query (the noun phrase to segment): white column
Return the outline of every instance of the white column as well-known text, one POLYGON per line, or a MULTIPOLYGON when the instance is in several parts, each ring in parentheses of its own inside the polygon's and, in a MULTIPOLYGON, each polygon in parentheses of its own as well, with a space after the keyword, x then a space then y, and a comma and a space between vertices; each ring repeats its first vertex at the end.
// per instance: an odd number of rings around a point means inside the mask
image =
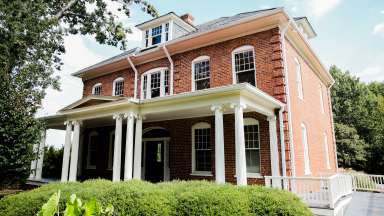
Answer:
POLYGON ((142 116, 138 116, 137 118, 136 125, 135 143, 134 156, 134 167, 133 178, 136 179, 141 179, 141 169, 142 151, 142 116))
POLYGON ((116 120, 115 131, 115 139, 114 148, 113 167, 113 172, 112 181, 120 181, 121 163, 121 152, 122 146, 121 148, 122 136, 122 127, 123 115, 119 114, 115 115, 112 117, 116 120))
POLYGON ((211 107, 211 110, 215 112, 215 166, 216 182, 220 184, 225 182, 225 163, 224 146, 224 142, 223 121, 223 111, 222 106, 219 105, 215 105, 211 107))
POLYGON ((43 163, 44 157, 44 152, 45 142, 46 132, 45 130, 42 132, 41 139, 38 150, 38 155, 36 167, 35 179, 37 180, 41 180, 42 176, 43 163))
POLYGON ((126 113, 127 121, 127 125, 126 142, 125 157, 124 176, 124 180, 128 180, 132 179, 133 169, 133 149, 134 127, 134 119, 135 117, 133 113, 128 113, 127 115, 126 113))
MULTIPOLYGON (((29 179, 34 180, 36 175, 37 157, 32 161, 31 162, 31 172, 30 174, 29 179)), ((36 154, 37 154, 36 156, 38 156, 38 150, 39 148, 39 144, 37 143, 36 142, 33 146, 33 153, 36 154)))
POLYGON ((247 107, 243 104, 238 104, 232 104, 231 107, 235 109, 235 139, 236 161, 236 169, 237 185, 247 185, 247 178, 246 163, 245 146, 244 127, 243 114, 243 110, 247 107))
MULTIPOLYGON (((269 116, 268 118, 269 126, 270 144, 271 164, 271 172, 272 176, 279 176, 279 163, 278 146, 277 133, 276 120, 276 116, 269 116)), ((273 181, 272 183, 273 187, 276 187, 278 183, 277 181, 273 181)))
POLYGON ((74 128, 72 146, 71 151, 70 162, 69 181, 75 181, 77 180, 77 176, 78 158, 79 145, 80 131, 80 126, 81 122, 79 121, 73 121, 74 128))
POLYGON ((65 122, 66 128, 65 143, 64 147, 63 158, 62 167, 61 182, 67 182, 68 180, 68 174, 70 154, 71 145, 72 127, 72 123, 68 121, 65 122))

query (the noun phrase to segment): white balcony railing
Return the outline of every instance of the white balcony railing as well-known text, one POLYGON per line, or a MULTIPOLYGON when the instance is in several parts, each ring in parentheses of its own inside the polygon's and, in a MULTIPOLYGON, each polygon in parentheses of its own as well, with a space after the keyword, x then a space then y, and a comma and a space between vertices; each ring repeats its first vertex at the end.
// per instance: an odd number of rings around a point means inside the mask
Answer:
POLYGON ((353 186, 354 190, 359 191, 364 191, 379 192, 383 193, 384 191, 384 175, 380 175, 360 174, 355 174, 353 173, 349 175, 351 175, 353 179, 353 186))
POLYGON ((338 201, 342 198, 351 194, 352 194, 353 190, 352 177, 348 175, 337 174, 329 177, 281 177, 265 176, 265 182, 267 187, 271 187, 288 190, 294 193, 299 197, 306 203, 311 207, 328 208, 333 209, 338 201))

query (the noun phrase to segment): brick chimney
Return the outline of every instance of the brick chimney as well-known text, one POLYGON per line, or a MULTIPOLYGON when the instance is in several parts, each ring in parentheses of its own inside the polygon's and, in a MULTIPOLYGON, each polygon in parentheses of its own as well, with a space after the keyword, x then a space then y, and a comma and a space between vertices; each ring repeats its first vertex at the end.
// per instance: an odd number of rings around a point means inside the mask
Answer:
POLYGON ((188 23, 193 26, 194 24, 193 25, 194 18, 191 14, 187 13, 179 17, 182 19, 182 20, 188 23))

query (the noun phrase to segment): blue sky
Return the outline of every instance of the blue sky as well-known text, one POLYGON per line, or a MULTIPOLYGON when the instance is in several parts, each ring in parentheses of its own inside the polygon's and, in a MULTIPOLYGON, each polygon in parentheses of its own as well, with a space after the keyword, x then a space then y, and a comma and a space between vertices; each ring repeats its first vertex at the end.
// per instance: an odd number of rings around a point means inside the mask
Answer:
MULTIPOLYGON (((190 12, 195 18, 195 25, 220 17, 234 15, 238 13, 274 7, 284 7, 291 16, 307 16, 318 35, 311 42, 313 48, 325 66, 335 65, 349 71, 366 82, 373 81, 384 81, 384 0, 378 0, 248 0, 229 1, 225 0, 195 0, 191 1, 181 0, 149 0, 162 14, 173 11, 179 15, 190 12)), ((61 78, 61 91, 48 90, 47 95, 43 102, 43 106, 37 116, 51 115, 61 108, 81 98, 82 90, 81 80, 71 77, 70 74, 104 59, 122 52, 116 48, 99 45, 90 37, 78 36, 70 36, 65 39, 65 44, 67 52, 63 57, 64 66, 62 71, 57 73, 61 78)), ((152 18, 134 7, 132 13, 132 19, 120 18, 128 27, 152 18)), ((58 146, 65 142, 62 132, 49 131, 47 144, 58 146)), ((129 36, 130 42, 130 47, 138 47, 141 35, 138 30, 133 29, 133 34, 129 36)), ((112 4, 110 8, 113 12, 114 8, 112 4)))

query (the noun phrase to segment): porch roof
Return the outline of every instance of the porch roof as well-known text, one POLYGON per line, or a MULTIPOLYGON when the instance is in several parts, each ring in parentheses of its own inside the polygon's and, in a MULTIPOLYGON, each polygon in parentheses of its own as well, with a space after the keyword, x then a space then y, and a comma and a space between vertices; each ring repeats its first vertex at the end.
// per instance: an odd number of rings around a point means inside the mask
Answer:
POLYGON ((214 115, 210 108, 213 105, 223 105, 224 109, 224 113, 233 113, 233 109, 229 109, 230 103, 241 103, 247 105, 245 112, 251 111, 255 111, 267 116, 274 116, 274 110, 282 108, 284 104, 266 93, 255 87, 245 83, 241 84, 237 84, 191 92, 187 92, 174 95, 142 100, 136 100, 132 98, 124 97, 111 97, 95 96, 87 97, 75 102, 61 110, 56 115, 40 118, 47 123, 48 127, 57 125, 57 122, 61 122, 62 128, 64 120, 85 120, 109 117, 117 113, 123 113, 134 112, 145 116, 147 121, 157 121, 170 119, 187 118, 214 115))

